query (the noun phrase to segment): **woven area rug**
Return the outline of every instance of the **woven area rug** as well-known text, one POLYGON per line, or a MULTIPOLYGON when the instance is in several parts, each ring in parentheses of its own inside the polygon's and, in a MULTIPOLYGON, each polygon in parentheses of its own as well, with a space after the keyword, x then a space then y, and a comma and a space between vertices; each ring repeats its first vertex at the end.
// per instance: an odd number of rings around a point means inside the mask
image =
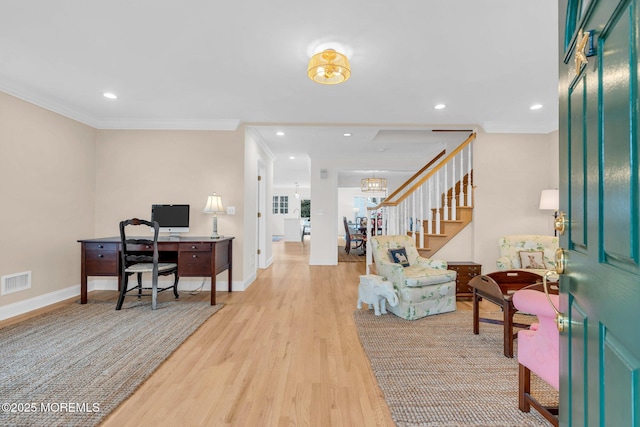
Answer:
POLYGON ((345 248, 344 243, 342 246, 338 246, 338 262, 366 262, 366 257, 360 249, 352 249, 348 255, 343 248, 345 248))
MULTIPOLYGON (((479 336, 472 333, 472 311, 460 311, 428 317, 413 321, 407 321, 392 314, 374 316, 372 309, 355 311, 354 316, 359 336, 394 420, 398 426, 546 426, 551 425, 533 409, 530 413, 523 413, 518 408, 518 367, 517 358, 508 358, 503 355, 502 326, 481 323, 479 336)), ((545 404, 557 403, 558 392, 532 374, 532 394, 545 404)), ((483 312, 483 317, 501 318, 501 313, 487 316, 483 312)), ((527 316, 516 315, 518 321, 526 321, 527 316)))
POLYGON ((139 387, 175 349, 210 317, 221 308, 221 304, 214 306, 204 302, 159 302, 157 310, 152 311, 148 301, 126 303, 121 311, 115 311, 115 303, 91 302, 85 305, 76 304, 64 307, 11 326, 0 329, 0 402, 2 406, 0 426, 95 426, 139 387))

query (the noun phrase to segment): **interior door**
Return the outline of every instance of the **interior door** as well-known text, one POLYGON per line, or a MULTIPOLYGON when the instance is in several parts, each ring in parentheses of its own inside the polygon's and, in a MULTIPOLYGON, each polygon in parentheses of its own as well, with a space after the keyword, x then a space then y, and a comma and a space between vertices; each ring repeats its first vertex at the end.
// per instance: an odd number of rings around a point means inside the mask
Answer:
POLYGON ((560 163, 561 209, 566 215, 566 229, 560 240, 566 261, 565 273, 561 277, 561 311, 566 314, 561 340, 560 423, 572 426, 640 426, 640 314, 639 221, 638 90, 638 6, 635 0, 568 0, 560 3, 561 31, 559 71, 560 121, 560 163))

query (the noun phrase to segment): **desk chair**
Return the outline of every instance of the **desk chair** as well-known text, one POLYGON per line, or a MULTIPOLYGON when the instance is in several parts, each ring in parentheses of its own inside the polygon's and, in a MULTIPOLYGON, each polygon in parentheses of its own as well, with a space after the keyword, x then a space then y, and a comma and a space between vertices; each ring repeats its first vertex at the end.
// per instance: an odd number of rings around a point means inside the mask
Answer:
POLYGON ((179 296, 177 289, 179 277, 176 263, 159 263, 158 243, 159 226, 156 221, 151 222, 134 218, 120 222, 121 252, 120 295, 115 310, 120 310, 128 293, 137 290, 138 300, 143 296, 152 296, 152 309, 155 310, 157 305, 157 294, 168 289, 173 289, 176 300, 179 296), (127 237, 129 230, 138 226, 152 227, 154 231, 153 239, 127 237), (170 286, 158 288, 158 275, 164 276, 174 274, 174 283, 170 286), (142 287, 142 273, 152 273, 151 287, 142 287), (128 289, 128 276, 137 274, 137 286, 128 289), (151 290, 151 294, 143 294, 142 290, 151 290))

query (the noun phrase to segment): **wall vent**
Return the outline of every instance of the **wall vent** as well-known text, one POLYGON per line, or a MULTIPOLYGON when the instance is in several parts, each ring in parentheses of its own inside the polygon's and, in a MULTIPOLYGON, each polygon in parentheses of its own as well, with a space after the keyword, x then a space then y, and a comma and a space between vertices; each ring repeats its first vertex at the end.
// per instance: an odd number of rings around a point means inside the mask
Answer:
POLYGON ((25 290, 31 288, 31 271, 2 276, 1 279, 1 284, 0 295, 5 295, 25 290))

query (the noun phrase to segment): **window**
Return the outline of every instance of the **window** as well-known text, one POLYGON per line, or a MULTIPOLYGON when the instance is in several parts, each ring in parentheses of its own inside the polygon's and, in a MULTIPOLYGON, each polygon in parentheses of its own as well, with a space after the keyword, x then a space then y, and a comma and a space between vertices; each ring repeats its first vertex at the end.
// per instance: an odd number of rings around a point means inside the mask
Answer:
POLYGON ((288 214, 288 196, 273 196, 273 203, 272 208, 273 214, 288 214))

